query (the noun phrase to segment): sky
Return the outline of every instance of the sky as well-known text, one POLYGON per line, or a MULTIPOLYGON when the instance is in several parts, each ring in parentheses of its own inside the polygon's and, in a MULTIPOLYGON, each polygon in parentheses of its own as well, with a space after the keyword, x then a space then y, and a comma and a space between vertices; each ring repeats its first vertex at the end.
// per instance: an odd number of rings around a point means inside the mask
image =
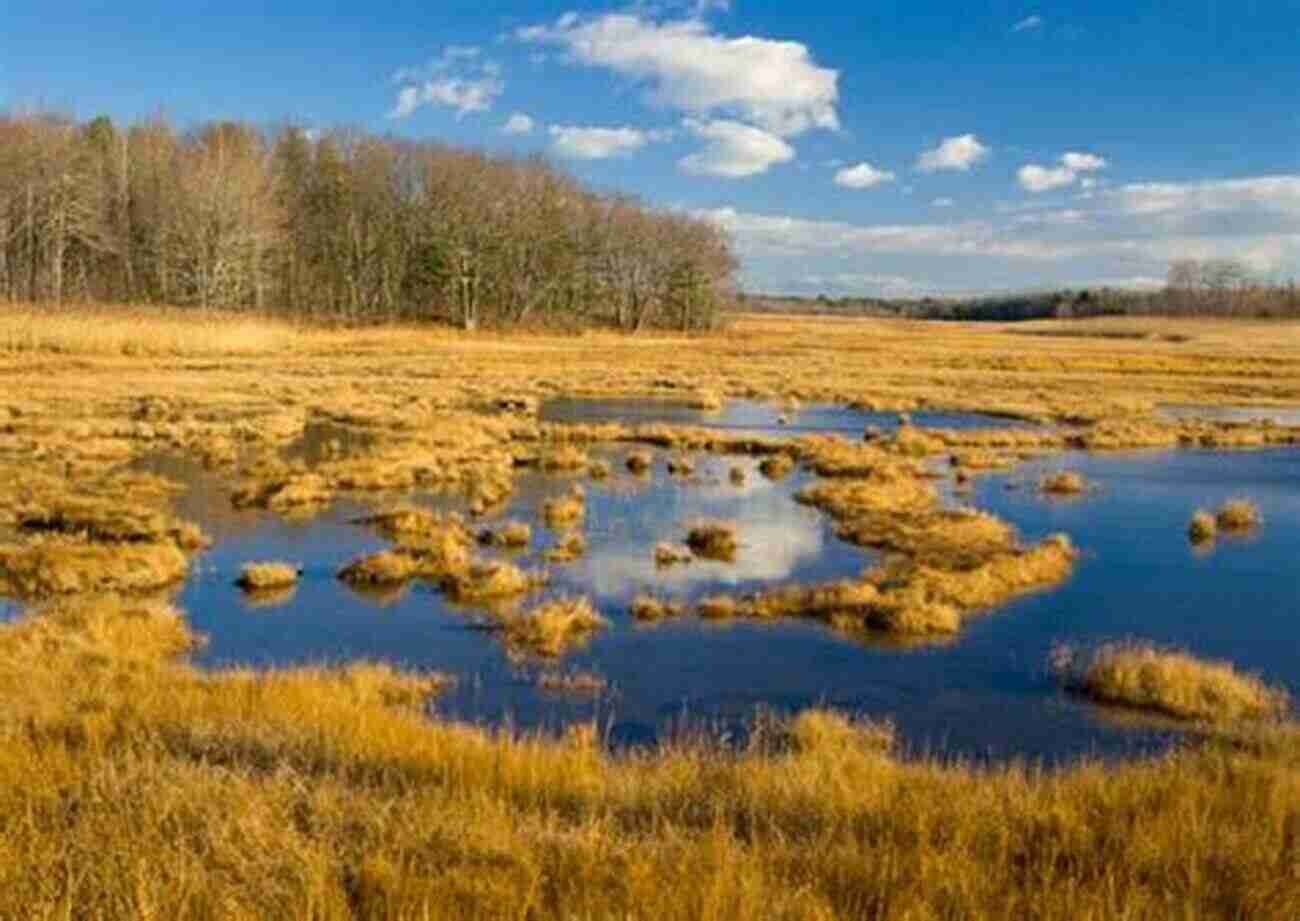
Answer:
POLYGON ((1236 258, 1265 281, 1300 277, 1300 0, 976 0, 646 0, 625 5, 552 0, 397 0, 367 5, 298 0, 170 3, 3 0, 0 4, 0 109, 50 108, 84 118, 106 113, 124 121, 162 112, 184 126, 227 117, 316 128, 347 126, 519 155, 541 154, 601 191, 618 192, 717 222, 732 234, 747 290, 799 294, 915 296, 1063 287, 1160 285, 1172 258, 1236 258))

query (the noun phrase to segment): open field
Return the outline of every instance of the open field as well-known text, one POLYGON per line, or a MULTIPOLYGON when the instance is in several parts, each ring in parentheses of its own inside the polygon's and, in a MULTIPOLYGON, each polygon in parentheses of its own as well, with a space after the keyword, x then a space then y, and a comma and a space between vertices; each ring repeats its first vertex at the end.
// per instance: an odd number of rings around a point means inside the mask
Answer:
MULTIPOLYGON (((229 497, 301 521, 339 494, 375 504, 371 525, 394 546, 353 571, 366 584, 432 577, 469 602, 528 593, 537 577, 507 564, 486 569, 469 523, 391 504, 410 489, 453 493, 480 511, 501 507, 522 468, 573 478, 569 522, 580 521, 588 448, 608 442, 663 460, 686 448, 778 459, 816 475, 800 500, 830 517, 842 538, 889 554, 887 564, 856 581, 711 600, 710 615, 763 619, 807 615, 865 631, 953 633, 973 614, 1068 577, 1076 554, 1063 538, 1027 546, 996 516, 944 507, 925 464, 965 455, 972 473, 1053 450, 1192 445, 1247 447, 1300 442, 1300 432, 1281 426, 1172 420, 1153 413, 1158 403, 1300 406, 1300 324, 1140 320, 990 325, 740 317, 724 336, 459 334, 414 328, 301 329, 273 320, 57 309, 0 311, 0 586, 28 606, 0 635, 0 918, 1007 918, 1288 918, 1300 905, 1300 736, 1291 722, 1223 723, 1164 755, 1118 765, 1087 762, 1059 769, 943 763, 893 749, 889 730, 818 710, 763 726, 743 751, 684 741, 649 753, 609 755, 590 726, 558 739, 514 737, 427 719, 420 707, 446 680, 367 664, 338 668, 199 671, 183 658, 199 639, 159 590, 183 578, 204 536, 174 514, 175 484, 121 466, 156 451, 189 455, 229 480, 229 497), (784 439, 654 426, 557 426, 534 418, 537 400, 578 393, 854 402, 882 409, 952 408, 1071 423, 1078 427, 927 432, 905 428, 870 443, 821 435, 784 439), (305 462, 279 453, 322 421, 356 432, 358 445, 305 462)), ((556 656, 602 625, 582 598, 502 616, 505 641, 556 656)), ((672 604, 647 597, 637 617, 670 619, 672 604)))

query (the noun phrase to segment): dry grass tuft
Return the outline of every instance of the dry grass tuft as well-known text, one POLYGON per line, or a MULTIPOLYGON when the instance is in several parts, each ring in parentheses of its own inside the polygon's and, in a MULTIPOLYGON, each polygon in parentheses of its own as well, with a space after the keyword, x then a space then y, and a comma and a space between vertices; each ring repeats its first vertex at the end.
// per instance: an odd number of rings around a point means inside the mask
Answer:
POLYGON ((404 583, 415 577, 419 571, 418 563, 412 555, 400 550, 385 550, 350 562, 339 571, 338 578, 351 585, 388 586, 404 583))
POLYGON ((653 550, 653 554, 656 565, 662 569, 676 565, 690 564, 695 558, 694 553, 687 547, 667 542, 658 542, 653 550))
POLYGON ((577 645, 582 644, 593 634, 606 626, 607 622, 585 598, 563 598, 549 601, 507 621, 505 628, 506 643, 513 649, 547 657, 559 656, 577 645))
POLYGON ((1180 719, 1216 722, 1273 718, 1287 714, 1290 704, 1286 691, 1268 686, 1256 677, 1237 672, 1229 663, 1202 660, 1180 651, 1164 650, 1144 642, 1107 643, 1088 653, 1062 646, 1053 652, 1053 666, 1067 686, 1098 701, 1157 712, 1180 719))
POLYGON ((527 594, 544 586, 548 580, 544 572, 527 572, 510 563, 499 561, 475 562, 465 571, 449 573, 443 580, 444 589, 452 600, 464 603, 481 603, 513 598, 527 594))
POLYGON ((0 545, 0 594, 31 599, 96 592, 148 593, 173 586, 182 581, 188 572, 189 562, 185 554, 173 543, 98 544, 65 537, 46 537, 23 544, 0 545))
POLYGON ((549 562, 560 564, 574 562, 586 554, 588 546, 585 536, 579 532, 573 531, 562 536, 556 544, 544 552, 544 559, 549 562))
POLYGON ((699 617, 709 620, 723 620, 735 618, 741 613, 741 606, 738 600, 730 596, 722 595, 716 595, 703 598, 696 604, 696 611, 699 617))
POLYGON ((560 497, 546 501, 543 507, 543 516, 549 528, 556 529, 571 527, 584 519, 586 514, 585 495, 579 490, 575 489, 560 497))
POLYGON ((606 460, 594 460, 589 464, 588 473, 593 480, 602 481, 608 479, 612 473, 611 465, 606 460))
POLYGON ((636 474, 643 474, 648 472, 652 469, 654 461, 654 455, 651 451, 643 449, 639 449, 633 451, 628 454, 625 461, 625 465, 629 472, 636 474))
POLYGON ((495 529, 485 529, 480 532, 477 539, 480 544, 511 549, 521 549, 529 546, 532 539, 532 529, 527 523, 518 521, 510 521, 495 529))
POLYGON ((573 445, 563 445, 551 450, 542 457, 540 465, 542 470, 552 473, 573 472, 587 471, 591 463, 591 459, 585 450, 573 445))
POLYGON ((1218 522, 1215 515, 1202 509, 1195 512, 1188 525, 1188 537, 1195 544, 1204 544, 1214 541, 1218 533, 1218 522))
POLYGON ((732 485, 739 486, 745 485, 747 478, 747 473, 744 467, 736 466, 732 466, 729 471, 729 480, 732 485))
POLYGON ((1216 523, 1221 530, 1231 532, 1242 532, 1256 529, 1262 522, 1262 515, 1257 505, 1249 499, 1240 498, 1227 501, 1217 509, 1215 515, 1216 523))
POLYGON ((687 536, 686 544, 696 557, 723 562, 734 562, 739 547, 738 530, 735 523, 724 521, 702 521, 691 525, 687 536))
POLYGON ((1077 472, 1061 470, 1044 476, 1040 482, 1040 490, 1046 494, 1060 496, 1075 496, 1083 493, 1088 489, 1088 484, 1085 478, 1077 472))
POLYGON ((796 465, 794 459, 785 453, 777 453, 764 458, 759 466, 760 473, 770 480, 777 481, 783 479, 791 473, 796 465))
POLYGON ((694 474, 695 470, 695 461, 687 455, 671 455, 667 460, 667 469, 670 475, 680 477, 688 477, 694 474))
POLYGON ((291 564, 282 562, 251 562, 244 565, 236 582, 238 586, 248 592, 258 592, 284 589, 296 585, 301 575, 301 569, 291 564))
POLYGON ((647 595, 639 595, 631 601, 630 612, 635 621, 651 622, 679 616, 685 612, 681 604, 647 595))
POLYGON ((718 412, 722 410, 725 404, 723 398, 714 391, 703 390, 696 393, 688 402, 689 408, 707 412, 718 412))

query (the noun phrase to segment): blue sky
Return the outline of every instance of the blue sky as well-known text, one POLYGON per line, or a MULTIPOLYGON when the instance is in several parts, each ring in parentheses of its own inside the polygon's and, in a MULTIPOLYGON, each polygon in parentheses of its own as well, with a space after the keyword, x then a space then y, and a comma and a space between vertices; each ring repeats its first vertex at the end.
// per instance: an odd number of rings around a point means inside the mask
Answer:
POLYGON ((227 116, 317 126, 347 125, 510 152, 544 154, 593 185, 706 216, 733 232, 748 288, 805 293, 914 295, 1065 285, 1155 285, 1172 257, 1238 257, 1263 278, 1300 276, 1300 0, 1093 0, 1087 3, 945 0, 786 3, 710 0, 613 5, 590 2, 394 2, 337 8, 294 0, 187 4, 43 2, 6 0, 0 12, 0 107, 54 107, 86 118, 103 112, 127 119, 162 111, 184 125, 227 116))

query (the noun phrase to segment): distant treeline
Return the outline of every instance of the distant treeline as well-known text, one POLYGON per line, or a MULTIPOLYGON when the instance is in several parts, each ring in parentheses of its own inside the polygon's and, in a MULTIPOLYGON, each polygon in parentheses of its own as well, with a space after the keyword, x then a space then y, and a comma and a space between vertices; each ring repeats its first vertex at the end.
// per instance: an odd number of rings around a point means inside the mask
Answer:
POLYGON ((1300 317, 1300 289, 1294 284, 1263 284, 1251 280, 1243 265, 1232 260, 1181 260, 1171 265, 1165 288, 1146 291, 1110 288, 1011 293, 960 299, 935 298, 799 297, 748 295, 738 300, 738 309, 751 312, 802 313, 823 315, 901 317, 924 319, 1006 322, 1039 319, 1117 316, 1300 317))
POLYGON ((426 317, 467 328, 526 324, 691 330, 710 327, 731 291, 736 266, 725 234, 711 224, 672 212, 654 211, 630 199, 594 193, 543 161, 514 159, 344 130, 317 133, 290 126, 270 133, 239 122, 220 122, 182 133, 161 118, 124 126, 102 117, 86 123, 42 114, 0 117, 0 302, 145 302, 281 312, 347 322, 426 317))

